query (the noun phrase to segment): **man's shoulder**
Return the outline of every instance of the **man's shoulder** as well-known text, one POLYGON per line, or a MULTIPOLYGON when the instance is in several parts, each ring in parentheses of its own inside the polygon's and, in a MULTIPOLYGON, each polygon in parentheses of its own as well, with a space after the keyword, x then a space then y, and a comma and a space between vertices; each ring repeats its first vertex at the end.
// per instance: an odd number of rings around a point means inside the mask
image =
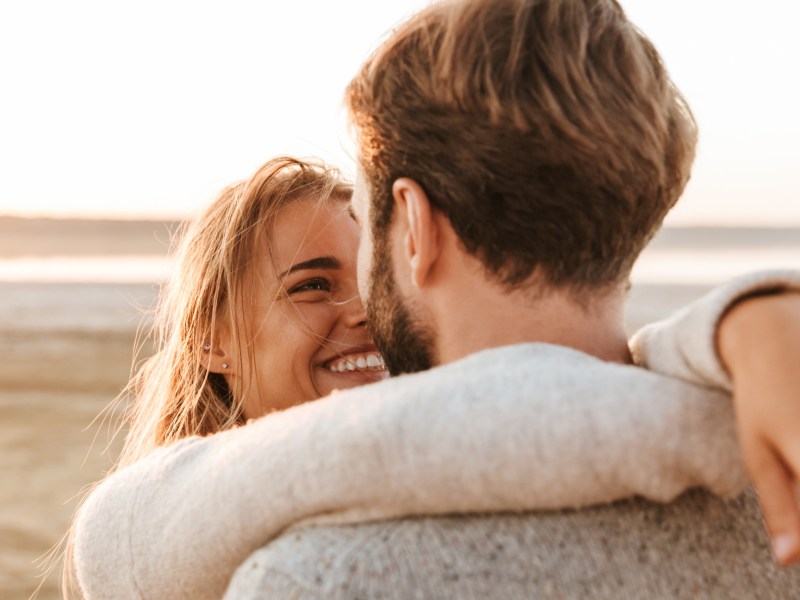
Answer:
POLYGON ((655 598, 694 597, 750 598, 760 595, 772 598, 790 598, 800 585, 800 570, 781 570, 772 563, 766 538, 761 529, 757 506, 751 494, 727 502, 702 492, 690 492, 669 505, 635 500, 579 511, 413 518, 342 526, 317 526, 296 528, 251 556, 239 569, 225 598, 242 600, 268 597, 317 598, 408 598, 511 599, 558 595, 569 597, 600 598, 630 596, 655 598))
POLYGON ((607 389, 609 394, 634 396, 641 393, 670 395, 690 393, 708 394, 708 390, 687 382, 672 378, 635 366, 608 362, 569 347, 544 343, 519 343, 480 351, 448 364, 418 373, 401 375, 375 384, 336 392, 341 395, 362 399, 366 397, 397 397, 447 395, 455 390, 475 396, 483 396, 487 393, 506 398, 539 396, 548 397, 552 394, 572 396, 591 390, 593 396, 607 389))

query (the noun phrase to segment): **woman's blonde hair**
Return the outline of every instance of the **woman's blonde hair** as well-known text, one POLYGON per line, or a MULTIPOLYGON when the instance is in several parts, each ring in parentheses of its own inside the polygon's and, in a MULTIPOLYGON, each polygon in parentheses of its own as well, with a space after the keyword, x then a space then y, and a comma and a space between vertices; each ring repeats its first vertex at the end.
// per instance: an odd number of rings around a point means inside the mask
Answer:
MULTIPOLYGON (((322 203, 330 199, 349 199, 353 187, 341 178, 339 171, 320 162, 278 156, 267 162, 249 179, 226 188, 199 218, 185 227, 177 255, 177 265, 171 280, 163 286, 150 336, 156 351, 137 371, 117 400, 131 399, 122 424, 128 428, 122 451, 114 470, 133 463, 155 449, 192 435, 208 435, 241 424, 243 400, 241 390, 229 388, 224 376, 209 372, 204 356, 208 346, 213 347, 220 328, 225 328, 233 348, 238 370, 246 360, 253 364, 254 358, 249 350, 253 330, 246 317, 249 313, 247 282, 259 250, 270 247, 269 229, 279 211, 296 200, 313 199, 322 203)), ((73 576, 71 531, 67 535, 63 574, 63 594, 65 598, 79 591, 73 576)))

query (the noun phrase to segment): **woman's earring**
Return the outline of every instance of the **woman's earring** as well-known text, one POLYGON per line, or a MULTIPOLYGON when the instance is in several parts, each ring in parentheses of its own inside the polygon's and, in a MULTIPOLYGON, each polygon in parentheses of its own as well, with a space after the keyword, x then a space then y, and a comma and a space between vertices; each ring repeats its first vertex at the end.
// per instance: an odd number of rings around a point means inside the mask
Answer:
POLYGON ((209 352, 211 348, 211 345, 209 344, 205 344, 203 345, 203 349, 205 352, 209 352))
POLYGON ((223 369, 227 369, 228 368, 228 364, 227 363, 223 363, 222 366, 223 369))

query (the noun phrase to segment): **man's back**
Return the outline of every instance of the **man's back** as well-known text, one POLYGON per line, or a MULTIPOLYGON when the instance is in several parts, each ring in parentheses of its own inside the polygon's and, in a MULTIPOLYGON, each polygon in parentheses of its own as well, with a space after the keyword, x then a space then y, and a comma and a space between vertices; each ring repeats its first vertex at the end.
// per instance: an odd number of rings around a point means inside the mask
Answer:
POLYGON ((462 517, 416 518, 347 526, 314 526, 295 529, 253 554, 240 568, 227 591, 226 599, 287 598, 299 599, 450 598, 465 600, 548 598, 755 598, 786 599, 800 597, 800 569, 782 569, 774 565, 752 492, 728 503, 698 490, 665 505, 636 500, 586 510, 462 517))

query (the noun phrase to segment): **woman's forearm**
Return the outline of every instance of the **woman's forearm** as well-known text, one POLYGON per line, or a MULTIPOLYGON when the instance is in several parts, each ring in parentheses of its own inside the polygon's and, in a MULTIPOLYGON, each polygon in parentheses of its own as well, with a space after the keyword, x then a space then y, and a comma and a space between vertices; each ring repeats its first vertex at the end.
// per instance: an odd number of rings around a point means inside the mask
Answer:
POLYGON ((585 506, 638 495, 666 502, 690 487, 704 486, 719 493, 734 493, 744 485, 729 399, 725 395, 655 375, 638 368, 606 363, 571 349, 541 344, 528 344, 485 351, 439 369, 351 390, 254 421, 250 425, 205 438, 193 438, 156 452, 101 484, 84 506, 76 522, 76 563, 79 579, 89 599, 126 597, 137 594, 144 598, 220 598, 234 569, 251 553, 297 522, 316 519, 347 522, 420 514, 546 509, 585 506))

